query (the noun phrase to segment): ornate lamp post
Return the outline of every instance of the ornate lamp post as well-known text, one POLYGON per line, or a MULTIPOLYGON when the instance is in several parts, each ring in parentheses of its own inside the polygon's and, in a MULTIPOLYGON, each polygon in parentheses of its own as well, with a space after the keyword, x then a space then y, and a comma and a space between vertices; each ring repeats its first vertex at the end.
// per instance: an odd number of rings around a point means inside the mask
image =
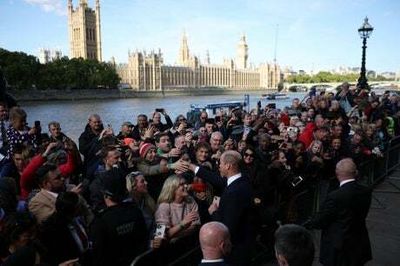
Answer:
POLYGON ((367 40, 370 36, 373 30, 373 27, 369 24, 368 19, 369 18, 365 17, 363 25, 358 29, 358 32, 360 36, 363 40, 362 53, 362 60, 360 78, 359 76, 357 87, 360 89, 369 89, 369 86, 367 82, 366 73, 365 63, 366 51, 367 45, 366 47, 367 40))

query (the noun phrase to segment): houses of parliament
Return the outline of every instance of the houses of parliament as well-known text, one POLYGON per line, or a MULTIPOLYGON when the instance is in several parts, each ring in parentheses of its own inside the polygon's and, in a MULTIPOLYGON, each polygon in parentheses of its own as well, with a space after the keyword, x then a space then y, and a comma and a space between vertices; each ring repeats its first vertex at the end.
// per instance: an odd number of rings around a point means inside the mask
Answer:
MULTIPOLYGON (((246 36, 242 35, 237 46, 237 52, 236 59, 227 59, 221 64, 210 64, 208 53, 206 62, 201 63, 198 57, 191 55, 186 34, 184 33, 181 40, 177 65, 165 65, 161 51, 147 53, 143 51, 128 52, 128 63, 115 65, 116 70, 121 79, 121 83, 126 84, 134 91, 155 91, 173 90, 222 88, 247 91, 245 90, 276 88, 281 78, 281 73, 279 65, 275 63, 264 63, 255 68, 248 66, 248 46, 246 42, 246 36)), ((87 0, 80 0, 79 6, 74 10, 72 4, 72 0, 68 0, 68 14, 70 49, 70 56, 91 59, 102 61, 100 22, 100 2, 96 0, 96 6, 95 11, 88 7, 87 0)))

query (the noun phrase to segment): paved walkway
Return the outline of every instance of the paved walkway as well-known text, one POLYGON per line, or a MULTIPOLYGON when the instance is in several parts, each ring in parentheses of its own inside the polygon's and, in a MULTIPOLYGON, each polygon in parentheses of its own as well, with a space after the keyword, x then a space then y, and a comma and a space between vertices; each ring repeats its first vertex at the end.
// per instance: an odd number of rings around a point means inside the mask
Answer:
POLYGON ((373 193, 373 198, 370 211, 367 220, 367 224, 369 231, 373 255, 373 260, 366 265, 371 266, 385 266, 400 265, 400 168, 391 174, 390 178, 387 178, 384 182, 377 186, 373 193))

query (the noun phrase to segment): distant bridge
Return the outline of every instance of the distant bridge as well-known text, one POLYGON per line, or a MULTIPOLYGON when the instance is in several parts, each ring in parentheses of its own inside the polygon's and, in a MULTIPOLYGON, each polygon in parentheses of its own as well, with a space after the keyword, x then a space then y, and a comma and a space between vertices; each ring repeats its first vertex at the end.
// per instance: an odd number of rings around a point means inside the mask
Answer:
MULTIPOLYGON (((285 82, 284 85, 284 91, 288 91, 289 88, 293 86, 304 86, 308 88, 306 89, 310 89, 312 86, 319 85, 327 85, 331 86, 335 88, 343 83, 344 82, 334 82, 328 83, 330 82, 320 83, 289 83, 285 82)), ((400 90, 400 81, 378 81, 374 82, 369 82, 370 87, 371 86, 386 87, 392 87, 392 89, 395 89, 400 90)), ((351 84, 353 84, 353 82, 348 82, 351 84)))

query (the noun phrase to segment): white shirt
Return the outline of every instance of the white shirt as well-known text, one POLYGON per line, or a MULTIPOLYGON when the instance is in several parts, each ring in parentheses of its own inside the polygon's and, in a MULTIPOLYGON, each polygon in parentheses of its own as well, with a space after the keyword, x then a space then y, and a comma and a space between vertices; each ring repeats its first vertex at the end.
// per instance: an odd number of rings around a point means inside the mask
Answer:
POLYGON ((222 262, 225 260, 223 259, 213 259, 211 260, 207 259, 203 259, 202 258, 201 263, 211 263, 222 262))
POLYGON ((340 182, 340 187, 341 187, 345 184, 356 180, 354 179, 346 179, 348 180, 344 180, 340 182))
POLYGON ((228 186, 233 182, 241 177, 241 173, 239 173, 237 174, 232 176, 227 179, 227 186, 228 186))

